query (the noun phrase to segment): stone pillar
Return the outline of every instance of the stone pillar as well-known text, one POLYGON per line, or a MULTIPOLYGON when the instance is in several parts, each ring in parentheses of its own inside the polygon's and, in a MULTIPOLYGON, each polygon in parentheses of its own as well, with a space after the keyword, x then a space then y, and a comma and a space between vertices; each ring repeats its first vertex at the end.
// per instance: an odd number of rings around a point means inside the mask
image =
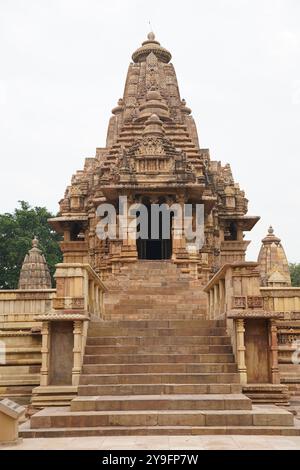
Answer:
POLYGON ((213 288, 214 302, 214 317, 216 317, 218 313, 218 286, 216 285, 215 284, 213 288))
POLYGON ((244 320, 242 319, 237 319, 236 322, 236 343, 237 355, 238 371, 240 375, 240 381, 242 385, 248 384, 247 383, 247 372, 245 358, 245 345, 244 332, 245 334, 244 320))
POLYGON ((130 216, 129 214, 128 219, 128 237, 126 241, 125 239, 125 244, 129 246, 136 246, 136 228, 134 222, 136 218, 135 216, 130 216))
POLYGON ((270 346, 271 364, 271 380, 273 384, 279 384, 280 382, 279 370, 278 365, 278 343, 277 328, 276 321, 272 319, 269 322, 269 342, 270 346))
POLYGON ((178 252, 182 252, 186 247, 186 241, 184 235, 184 209, 185 199, 183 195, 179 195, 176 202, 181 208, 181 215, 180 213, 181 220, 180 220, 175 217, 173 222, 172 231, 172 259, 176 260, 176 255, 178 252))
POLYGON ((95 298, 96 312, 93 313, 96 313, 99 318, 100 315, 100 310, 99 293, 99 289, 97 285, 95 283, 95 298))
POLYGON ((225 284, 223 279, 222 278, 219 282, 219 313, 224 313, 225 307, 225 284))
POLYGON ((214 290, 210 289, 209 294, 209 318, 212 319, 213 317, 213 291, 214 290))
POLYGON ((74 327, 73 331, 74 337, 73 360, 72 377, 72 385, 78 386, 79 382, 80 374, 81 370, 82 354, 82 325, 83 327, 82 321, 74 321, 74 327))
POLYGON ((89 280, 89 311, 94 314, 95 312, 95 284, 93 280, 89 280))
POLYGON ((42 333, 42 345, 41 352, 42 356, 40 374, 40 385, 43 386, 47 386, 49 381, 49 357, 50 341, 49 326, 49 322, 47 321, 43 321, 42 326, 41 335, 42 333))
MULTIPOLYGON (((136 260, 138 255, 137 251, 136 240, 136 228, 134 223, 132 222, 136 220, 135 215, 126 214, 124 215, 118 215, 118 222, 122 229, 123 238, 121 247, 121 251, 120 255, 122 259, 122 262, 127 261, 131 261, 136 260)), ((127 212, 130 205, 134 203, 132 196, 128 196, 127 202, 128 206, 126 209, 127 212)))

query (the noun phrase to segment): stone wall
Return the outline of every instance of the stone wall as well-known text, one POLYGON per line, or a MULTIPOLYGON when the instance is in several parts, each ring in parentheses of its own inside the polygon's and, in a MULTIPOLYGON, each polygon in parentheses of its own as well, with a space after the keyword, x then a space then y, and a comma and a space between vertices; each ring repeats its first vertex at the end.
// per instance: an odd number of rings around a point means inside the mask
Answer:
POLYGON ((55 289, 48 289, 44 290, 8 290, 0 291, 0 345, 2 353, 0 357, 0 394, 11 398, 20 403, 29 403, 31 396, 31 392, 32 388, 39 384, 40 378, 41 352, 41 323, 35 320, 35 316, 50 311, 55 293, 55 289))

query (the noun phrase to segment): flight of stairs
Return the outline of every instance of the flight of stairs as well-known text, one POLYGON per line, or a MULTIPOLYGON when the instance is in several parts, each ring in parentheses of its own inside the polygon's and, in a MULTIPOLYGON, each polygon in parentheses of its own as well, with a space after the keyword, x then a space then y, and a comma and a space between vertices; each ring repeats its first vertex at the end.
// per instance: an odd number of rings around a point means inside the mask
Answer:
POLYGON ((105 319, 122 319, 126 320, 135 319, 140 320, 153 319, 195 319, 204 318, 207 310, 207 296, 203 291, 203 284, 198 280, 193 279, 189 275, 181 273, 175 264, 169 261, 140 261, 122 269, 121 273, 106 280, 105 284, 108 288, 108 292, 105 296, 105 319))
POLYGON ((180 274, 171 262, 138 262, 119 277, 108 282, 110 291, 106 300, 106 319, 90 323, 78 394, 69 407, 46 408, 36 413, 29 422, 22 425, 21 436, 27 437, 118 435, 233 434, 271 434, 300 435, 300 428, 294 425, 294 418, 292 414, 275 406, 252 406, 251 400, 242 394, 231 345, 223 321, 207 320, 200 312, 204 307, 202 292, 197 292, 194 280, 180 274))

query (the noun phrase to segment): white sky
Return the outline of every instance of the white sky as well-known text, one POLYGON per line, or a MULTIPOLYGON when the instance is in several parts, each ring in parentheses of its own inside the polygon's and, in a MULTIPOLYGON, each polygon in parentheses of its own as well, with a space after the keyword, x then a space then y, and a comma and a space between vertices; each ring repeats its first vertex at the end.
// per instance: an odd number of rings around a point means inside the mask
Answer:
POLYGON ((0 0, 0 153, 1 161, 0 212, 12 211, 20 198, 34 205, 44 205, 53 212, 58 211, 58 202, 73 173, 83 167, 84 158, 94 156, 96 147, 104 146, 110 112, 123 92, 127 69, 132 53, 147 36, 149 19, 157 38, 172 54, 182 96, 192 109, 197 124, 201 146, 210 148, 212 159, 230 163, 236 180, 245 191, 249 201, 249 215, 260 215, 262 219, 247 237, 253 240, 249 248, 249 259, 256 259, 261 239, 265 234, 269 224, 273 224, 276 234, 282 238, 289 260, 300 262, 299 222, 300 186, 300 0, 34 0, 0 0))

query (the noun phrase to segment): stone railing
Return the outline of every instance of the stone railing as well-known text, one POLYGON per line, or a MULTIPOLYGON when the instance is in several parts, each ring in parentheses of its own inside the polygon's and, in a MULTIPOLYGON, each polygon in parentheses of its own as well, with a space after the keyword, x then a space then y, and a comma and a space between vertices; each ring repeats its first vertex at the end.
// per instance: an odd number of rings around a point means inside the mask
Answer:
POLYGON ((260 294, 260 282, 257 262, 237 262, 223 265, 221 269, 217 272, 204 289, 208 293, 209 319, 227 318, 230 310, 244 310, 248 308, 262 308, 262 298, 260 294))
POLYGON ((264 305, 266 309, 280 313, 280 317, 277 321, 278 341, 278 357, 280 377, 282 383, 287 384, 291 393, 299 394, 300 390, 300 287, 261 287, 260 291, 264 301, 264 305))
POLYGON ((230 335, 241 381, 245 388, 252 391, 249 395, 253 398, 258 397, 262 401, 262 394, 266 402, 267 390, 280 402, 284 401, 283 396, 287 396, 286 391, 282 388, 280 396, 274 392, 275 384, 287 384, 291 393, 299 393, 300 387, 300 288, 286 287, 261 287, 260 275, 257 262, 237 262, 224 265, 214 276, 204 288, 208 295, 209 313, 209 318, 226 320, 227 331, 230 335), (272 384, 273 388, 266 385, 272 384))
POLYGON ((41 315, 37 315, 36 319, 42 322, 42 361, 40 386, 33 390, 33 403, 37 406, 42 404, 51 404, 67 402, 76 393, 81 371, 89 321, 96 318, 100 319, 103 315, 103 295, 106 289, 100 278, 88 264, 74 263, 61 263, 56 266, 55 278, 57 287, 52 310, 41 315))
POLYGON ((41 355, 41 322, 36 319, 37 315, 51 311, 53 298, 55 297, 55 289, 37 290, 21 290, 4 290, 0 291, 0 394, 14 399, 23 403, 29 402, 32 388, 39 384, 40 377, 41 355))
POLYGON ((254 262, 235 262, 237 263, 226 264, 219 270, 205 287, 209 301, 209 319, 225 319, 227 330, 231 337, 233 349, 237 363, 241 384, 253 394, 252 398, 259 400, 272 401, 267 398, 268 393, 275 395, 278 402, 283 402, 287 400, 287 389, 280 385, 278 362, 277 322, 282 316, 282 312, 265 308, 265 301, 261 291, 258 264, 254 262), (273 393, 275 388, 277 392, 273 393))

